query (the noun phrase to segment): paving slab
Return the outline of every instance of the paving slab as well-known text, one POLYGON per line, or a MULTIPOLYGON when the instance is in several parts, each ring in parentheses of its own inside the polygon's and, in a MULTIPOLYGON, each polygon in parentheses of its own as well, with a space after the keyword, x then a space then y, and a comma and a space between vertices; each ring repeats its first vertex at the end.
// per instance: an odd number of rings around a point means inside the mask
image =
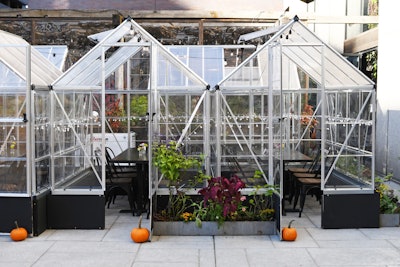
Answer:
MULTIPOLYGON (((279 235, 255 236, 152 236, 152 241, 139 244, 133 242, 130 237, 130 230, 138 225, 139 217, 118 211, 126 207, 127 201, 120 197, 116 203, 106 210, 106 229, 96 230, 70 229, 72 230, 52 229, 47 230, 37 237, 30 237, 21 242, 13 242, 7 234, 0 234, 0 267, 26 266, 35 267, 91 266, 146 267, 168 266, 179 267, 228 267, 289 266, 323 267, 327 266, 354 267, 400 266, 400 227, 394 227, 359 229, 321 229, 319 225, 321 216, 318 212, 318 203, 309 202, 301 218, 298 218, 298 213, 289 213, 282 218, 282 226, 294 219, 298 235, 296 241, 292 242, 281 241, 279 235)), ((143 216, 142 226, 150 229, 150 221, 143 216)))

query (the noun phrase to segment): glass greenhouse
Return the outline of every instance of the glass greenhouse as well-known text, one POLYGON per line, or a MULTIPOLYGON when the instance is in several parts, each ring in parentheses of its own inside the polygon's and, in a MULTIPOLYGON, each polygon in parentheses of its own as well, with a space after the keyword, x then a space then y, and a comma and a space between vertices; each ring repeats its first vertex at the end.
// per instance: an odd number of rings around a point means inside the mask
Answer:
MULTIPOLYGON (((352 196, 342 201, 352 202, 352 197, 374 195, 374 151, 375 89, 373 83, 295 18, 287 24, 269 30, 267 43, 258 47, 247 45, 217 46, 164 46, 131 19, 125 21, 114 30, 105 33, 98 44, 62 75, 58 72, 41 83, 34 80, 16 79, 18 72, 10 72, 8 77, 15 85, 7 84, 1 89, 2 105, 2 167, 21 162, 15 155, 30 154, 36 168, 29 169, 23 189, 9 190, 3 180, 0 185, 5 196, 16 193, 32 194, 46 188, 50 192, 47 214, 54 212, 54 218, 46 218, 51 227, 104 228, 104 193, 107 188, 107 147, 111 147, 116 157, 128 148, 135 148, 145 142, 148 146, 147 160, 149 168, 144 169, 146 187, 143 201, 149 202, 150 213, 156 196, 168 194, 169 190, 163 181, 163 177, 151 163, 153 145, 174 140, 181 144, 186 155, 202 158, 204 173, 210 176, 238 175, 248 186, 243 192, 248 194, 254 186, 266 184, 278 186, 278 199, 284 201, 286 168, 301 161, 287 160, 286 156, 294 151, 306 157, 318 159, 324 205, 337 196, 352 196), (35 140, 31 149, 25 144, 27 136, 35 140), (32 95, 32 106, 23 104, 27 95, 32 95), (96 215, 89 219, 81 215, 89 210, 96 215), (27 114, 28 126, 33 117, 31 126, 25 128, 23 112, 27 114), (68 211, 57 212, 57 207, 69 205, 68 211), (41 89, 37 86, 31 91, 31 83, 47 85, 41 89), (261 171, 261 178, 255 180, 255 171, 261 171), (36 175, 36 180, 27 179, 30 173, 36 175), (81 217, 70 222, 68 216, 81 217), (39 178, 42 173, 47 173, 46 179, 39 178), (21 96, 15 93, 21 86, 21 96), (18 144, 10 151, 14 140, 18 144), (84 219, 93 221, 82 223, 84 219)), ((30 55, 29 46, 19 47, 13 44, 12 49, 22 50, 21 54, 30 55)), ((188 194, 197 194, 195 188, 185 185, 188 194)), ((325 216, 332 216, 330 205, 324 207, 325 216)), ((29 55, 23 59, 29 71, 29 55)), ((285 207, 279 206, 278 221, 285 207)), ((327 228, 337 226, 326 224, 327 228)))
POLYGON ((50 125, 49 114, 50 100, 48 90, 48 85, 61 75, 60 71, 36 50, 20 37, 0 30, 0 130, 0 210, 2 218, 0 225, 0 231, 8 231, 14 227, 14 221, 17 220, 29 230, 40 228, 37 223, 32 223, 32 217, 39 212, 35 204, 39 202, 44 198, 44 194, 50 186, 49 180, 50 144, 50 125))

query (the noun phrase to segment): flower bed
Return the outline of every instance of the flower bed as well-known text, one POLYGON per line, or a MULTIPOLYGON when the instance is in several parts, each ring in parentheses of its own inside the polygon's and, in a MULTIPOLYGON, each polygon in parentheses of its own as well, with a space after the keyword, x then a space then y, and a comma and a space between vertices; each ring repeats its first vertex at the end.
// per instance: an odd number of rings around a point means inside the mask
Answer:
POLYGON ((220 227, 217 222, 211 222, 207 221, 203 222, 201 227, 198 227, 195 222, 189 222, 177 221, 173 222, 153 221, 153 235, 170 235, 193 236, 237 235, 271 235, 276 234, 276 225, 275 221, 228 221, 224 222, 220 227))
MULTIPOLYGON (((167 144, 161 144, 154 146, 153 163, 160 171, 168 181, 169 195, 157 196, 153 216, 153 234, 158 235, 248 235, 271 234, 275 233, 275 209, 273 208, 272 197, 276 190, 275 186, 266 184, 254 186, 248 195, 241 194, 246 185, 239 177, 234 175, 230 177, 207 177, 201 171, 201 159, 184 156, 179 145, 172 141, 167 144), (187 195, 184 188, 180 186, 183 177, 182 172, 195 169, 193 180, 207 181, 207 185, 200 189, 197 195, 187 195)), ((255 171, 253 179, 262 179, 261 171, 255 171)))

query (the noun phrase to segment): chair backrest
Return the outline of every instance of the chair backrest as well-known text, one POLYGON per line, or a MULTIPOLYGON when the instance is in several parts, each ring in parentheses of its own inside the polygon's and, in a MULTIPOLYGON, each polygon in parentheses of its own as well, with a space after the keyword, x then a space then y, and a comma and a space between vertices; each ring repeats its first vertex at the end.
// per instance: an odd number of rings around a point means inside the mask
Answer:
POLYGON ((318 149, 316 154, 313 160, 308 169, 308 172, 314 173, 316 172, 320 172, 321 168, 321 163, 320 165, 321 159, 321 149, 318 149))
POLYGON ((105 148, 106 167, 106 173, 107 179, 112 180, 113 178, 117 178, 118 174, 118 167, 114 162, 113 164, 112 160, 115 156, 115 155, 112 149, 108 147, 105 148))
MULTIPOLYGON (((315 157, 319 159, 316 161, 314 166, 310 172, 319 174, 320 173, 321 173, 322 166, 321 165, 321 150, 319 150, 318 155, 319 156, 315 157)), ((325 162, 326 171, 330 169, 332 166, 334 162, 334 157, 328 157, 326 161, 325 162)), ((327 151, 327 155, 331 154, 333 151, 333 149, 331 148, 329 148, 325 151, 327 151)))
POLYGON ((102 162, 101 153, 100 149, 96 149, 94 152, 94 159, 93 157, 94 165, 97 166, 102 166, 102 162))

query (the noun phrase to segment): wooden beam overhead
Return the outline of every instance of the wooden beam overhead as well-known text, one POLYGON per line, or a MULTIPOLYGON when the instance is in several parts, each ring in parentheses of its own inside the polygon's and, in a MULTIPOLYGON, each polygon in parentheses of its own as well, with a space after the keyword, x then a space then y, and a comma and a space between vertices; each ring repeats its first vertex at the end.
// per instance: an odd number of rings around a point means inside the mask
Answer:
POLYGON ((344 41, 344 54, 356 54, 376 48, 378 45, 378 27, 371 29, 362 33, 355 37, 348 39, 344 41))

